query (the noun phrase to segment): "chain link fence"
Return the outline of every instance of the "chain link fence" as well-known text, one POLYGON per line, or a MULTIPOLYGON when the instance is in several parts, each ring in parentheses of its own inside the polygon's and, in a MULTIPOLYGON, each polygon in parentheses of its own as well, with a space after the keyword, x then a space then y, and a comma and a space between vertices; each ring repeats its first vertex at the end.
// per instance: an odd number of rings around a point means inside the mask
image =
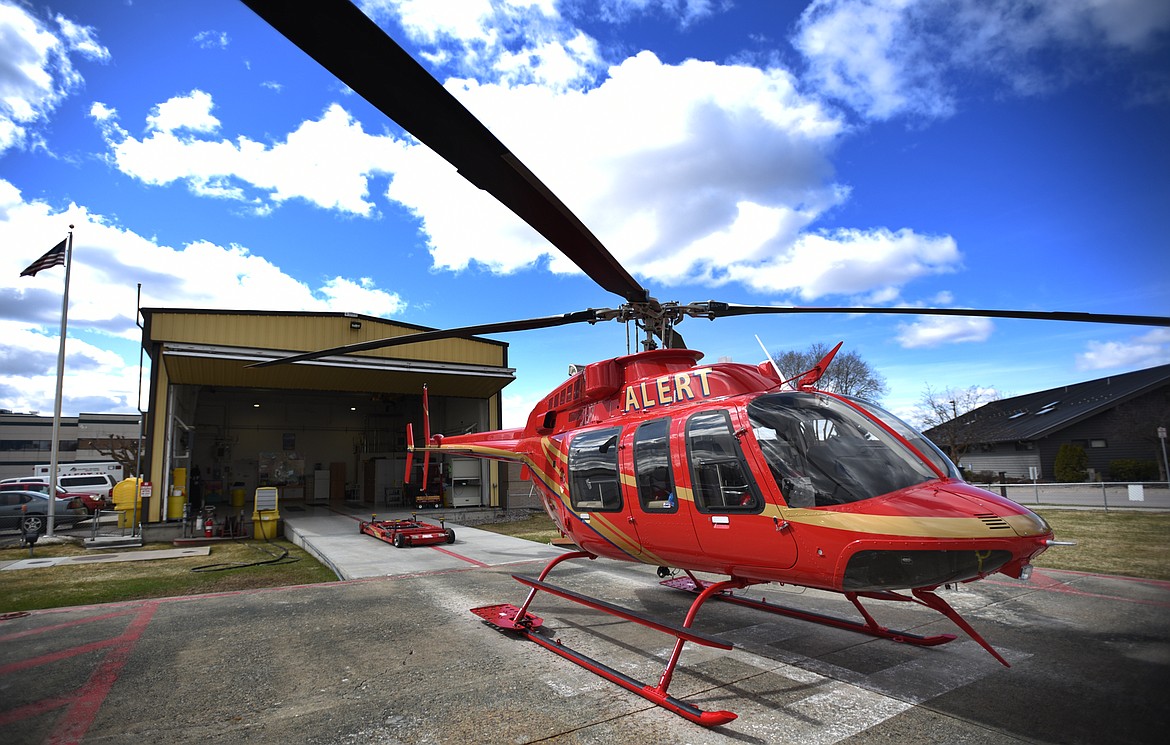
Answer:
POLYGON ((1085 483, 984 483, 975 485, 1006 497, 1020 504, 1028 506, 1056 506, 1113 509, 1170 509, 1170 489, 1167 482, 1123 483, 1103 482, 1085 483))

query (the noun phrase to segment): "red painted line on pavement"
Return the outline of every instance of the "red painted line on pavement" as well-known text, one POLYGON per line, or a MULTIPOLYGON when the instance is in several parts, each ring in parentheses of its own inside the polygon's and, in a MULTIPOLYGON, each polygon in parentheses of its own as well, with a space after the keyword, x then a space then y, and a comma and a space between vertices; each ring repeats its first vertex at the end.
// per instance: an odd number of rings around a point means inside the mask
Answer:
POLYGON ((1068 574, 1081 577, 1092 577, 1103 578, 1113 580, 1121 580, 1132 583, 1142 584, 1146 584, 1170 590, 1170 581, 1146 578, 1134 577, 1069 570, 1044 569, 1042 570, 1037 570, 1037 574, 1068 574))
POLYGON ((437 546, 430 546, 432 549, 453 557, 467 562, 479 567, 489 567, 490 565, 437 546))
MULTIPOLYGON (((1170 608, 1170 601, 1129 598, 1117 595, 1091 592, 1078 589, 1059 579, 1037 571, 1027 583, 1013 582, 991 579, 981 580, 986 584, 1027 590, 1055 592, 1075 596, 1119 601, 1128 603, 1170 608)), ((1139 584, 1152 584, 1159 587, 1170 587, 1170 583, 1165 583, 1158 580, 1146 580, 1108 575, 1097 575, 1089 573, 1060 571, 1082 577, 1099 577, 1115 580, 1129 580, 1139 584)))
POLYGON ((82 645, 40 656, 0 666, 0 676, 6 675, 42 665, 114 646, 118 643, 118 638, 116 637, 82 645))
MULTIPOLYGON (((139 640, 149 624, 161 602, 153 601, 141 605, 125 630, 115 637, 0 667, 0 676, 98 650, 108 650, 86 683, 71 693, 38 701, 0 713, 0 726, 4 726, 62 708, 66 709, 45 742, 55 745, 73 745, 82 741, 139 640)), ((129 614, 131 610, 93 616, 83 620, 32 630, 36 633, 129 614)), ((29 634, 20 633, 7 636, 12 638, 29 634)))
POLYGON ((12 723, 43 714, 57 708, 63 707, 73 703, 74 697, 70 695, 56 698, 44 699, 4 712, 0 713, 0 726, 6 726, 12 723))
POLYGON ((5 635, 0 635, 0 642, 4 642, 43 633, 48 633, 75 626, 82 625, 93 622, 126 615, 134 611, 132 609, 126 609, 99 616, 93 616, 43 627, 23 631, 5 635))
POLYGON ((45 742, 57 745, 80 743, 84 737, 134 649, 153 617, 159 605, 155 602, 146 604, 130 623, 127 629, 117 640, 119 644, 110 651, 62 717, 57 727, 45 742))

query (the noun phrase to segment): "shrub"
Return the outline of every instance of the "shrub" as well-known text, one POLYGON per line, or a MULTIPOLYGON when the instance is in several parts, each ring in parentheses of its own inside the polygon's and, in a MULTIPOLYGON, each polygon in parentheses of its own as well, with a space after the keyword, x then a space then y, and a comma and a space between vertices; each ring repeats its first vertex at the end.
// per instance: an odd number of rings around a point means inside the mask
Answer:
POLYGON ((1076 483, 1088 481, 1088 458, 1083 446, 1067 443, 1060 446, 1054 465, 1054 475, 1057 482, 1068 483, 1076 483))
POLYGON ((1134 459, 1117 459, 1110 462, 1108 468, 1110 481, 1131 481, 1138 482, 1159 480, 1159 469, 1157 463, 1153 461, 1134 459))

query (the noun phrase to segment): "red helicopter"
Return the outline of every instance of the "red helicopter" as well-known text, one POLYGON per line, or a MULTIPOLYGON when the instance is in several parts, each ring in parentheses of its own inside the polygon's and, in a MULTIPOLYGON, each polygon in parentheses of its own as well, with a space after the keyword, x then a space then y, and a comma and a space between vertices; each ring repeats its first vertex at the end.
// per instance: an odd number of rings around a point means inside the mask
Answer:
POLYGON ((705 711, 667 692, 686 642, 730 650, 731 643, 693 628, 697 612, 711 598, 909 644, 931 646, 954 640, 955 634, 922 636, 883 627, 870 614, 862 600, 909 602, 939 611, 1002 663, 1009 664, 936 592, 941 586, 978 580, 996 573, 1027 580, 1035 557, 1057 542, 1045 520, 1012 501, 965 483, 951 461, 922 434, 872 403, 816 388, 839 346, 810 370, 786 381, 773 364, 701 363, 702 353, 688 349, 674 327, 688 317, 711 319, 749 314, 860 313, 974 316, 1170 326, 1165 317, 1003 310, 746 306, 710 301, 687 304, 657 301, 635 280, 563 203, 420 65, 348 0, 324 0, 296 7, 281 0, 243 0, 261 17, 344 82, 536 229, 604 289, 625 299, 617 308, 432 331, 295 355, 257 365, 283 364, 425 341, 612 320, 635 324, 644 334, 643 351, 571 369, 569 378, 535 407, 523 428, 445 437, 426 429, 424 445, 408 450, 520 462, 523 476, 538 485, 546 511, 577 548, 551 560, 536 577, 515 577, 531 589, 521 605, 501 604, 472 610, 488 624, 527 639, 693 722, 712 727, 735 719, 731 711, 705 711), (643 683, 548 638, 529 607, 541 591, 662 631, 677 640, 657 684, 643 683), (668 623, 546 582, 551 570, 565 560, 600 557, 651 564, 671 587, 697 593, 681 625, 668 623), (841 593, 858 609, 861 621, 826 616, 739 596, 732 591, 765 583, 780 583, 841 593), (716 583, 700 579, 699 573, 725 577, 716 583))

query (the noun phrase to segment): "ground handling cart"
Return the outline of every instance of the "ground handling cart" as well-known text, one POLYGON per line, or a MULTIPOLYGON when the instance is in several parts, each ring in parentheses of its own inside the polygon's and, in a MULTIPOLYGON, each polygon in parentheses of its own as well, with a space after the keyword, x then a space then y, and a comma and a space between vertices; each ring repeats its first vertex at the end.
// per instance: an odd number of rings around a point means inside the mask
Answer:
POLYGON ((377 520, 373 514, 370 521, 359 521, 359 533, 367 534, 393 545, 398 548, 439 544, 444 543, 450 544, 455 542, 455 534, 453 530, 445 527, 444 518, 440 517, 440 525, 420 522, 416 519, 404 520, 377 520))

